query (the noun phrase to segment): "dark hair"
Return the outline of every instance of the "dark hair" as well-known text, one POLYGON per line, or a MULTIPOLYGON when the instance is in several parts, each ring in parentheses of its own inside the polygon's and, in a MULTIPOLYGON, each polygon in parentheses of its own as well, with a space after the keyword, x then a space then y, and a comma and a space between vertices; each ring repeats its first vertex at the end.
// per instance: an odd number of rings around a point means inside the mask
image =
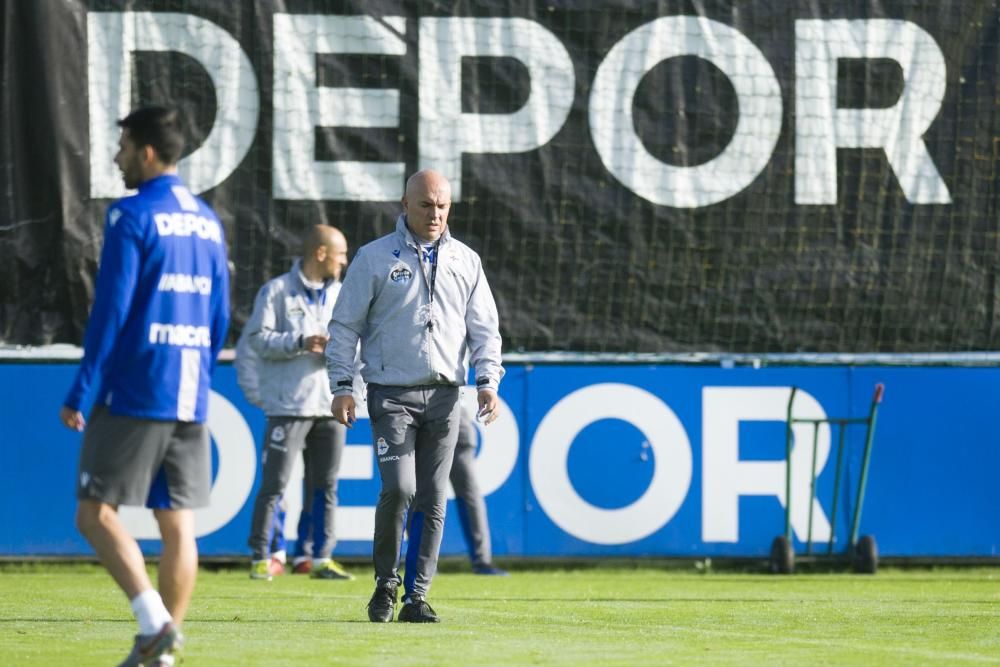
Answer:
POLYGON ((138 108, 122 119, 116 123, 128 131, 130 140, 138 147, 147 145, 151 146, 161 161, 169 165, 176 164, 182 154, 185 142, 181 127, 179 113, 174 109, 156 106, 138 108))

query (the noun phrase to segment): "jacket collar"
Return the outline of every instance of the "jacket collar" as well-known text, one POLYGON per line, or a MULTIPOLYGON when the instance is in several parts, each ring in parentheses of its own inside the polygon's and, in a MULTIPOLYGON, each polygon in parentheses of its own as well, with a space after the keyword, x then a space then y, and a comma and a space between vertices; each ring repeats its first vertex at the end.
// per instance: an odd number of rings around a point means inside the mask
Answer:
POLYGON ((303 287, 313 290, 327 289, 334 281, 334 279, 329 279, 321 283, 309 280, 304 274, 302 270, 302 263, 300 257, 294 260, 291 270, 291 273, 296 276, 303 287))
POLYGON ((159 187, 171 187, 175 185, 183 185, 179 176, 175 173, 167 173, 156 176, 139 184, 137 189, 140 193, 147 190, 159 187))
MULTIPOLYGON (((401 213, 397 219, 396 226, 396 233, 401 236, 402 243, 416 248, 422 247, 423 243, 417 239, 408 226, 405 213, 401 213)), ((439 243, 441 246, 451 241, 450 229, 450 225, 447 225, 444 232, 440 238, 439 243)))

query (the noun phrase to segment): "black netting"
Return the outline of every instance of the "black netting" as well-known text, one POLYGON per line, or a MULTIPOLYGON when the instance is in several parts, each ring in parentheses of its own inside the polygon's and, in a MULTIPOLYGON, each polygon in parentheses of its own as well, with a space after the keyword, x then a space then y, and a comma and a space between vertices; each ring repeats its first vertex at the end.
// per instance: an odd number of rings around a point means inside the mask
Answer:
MULTIPOLYGON (((403 177, 427 163, 430 147, 459 154, 461 190, 452 212, 452 232, 481 253, 499 305, 506 350, 626 352, 964 351, 1000 348, 998 194, 1000 154, 1000 6, 995 2, 578 2, 214 2, 209 0, 48 2, 5 4, 4 48, 0 143, 0 343, 80 343, 91 296, 106 197, 90 198, 88 98, 100 73, 87 66, 88 11, 186 13, 213 23, 239 43, 256 75, 258 108, 250 148, 228 176, 205 193, 225 222, 234 269, 234 337, 248 315, 257 286, 287 268, 305 227, 322 222, 342 228, 354 249, 393 228, 403 177), (941 201, 941 190, 912 147, 892 163, 878 146, 835 149, 832 178, 799 176, 822 162, 815 148, 831 131, 844 146, 855 140, 830 115, 853 109, 891 110, 909 85, 918 86, 885 132, 887 143, 912 130, 922 106, 939 107, 918 139, 950 201, 941 201), (568 54, 573 87, 541 87, 532 79, 560 68, 558 53, 526 66, 528 23, 497 34, 499 55, 486 53, 481 32, 438 25, 438 49, 427 50, 434 17, 521 18, 543 28, 568 54), (378 45, 344 32, 345 22, 325 36, 324 50, 303 60, 315 73, 307 83, 319 110, 303 111, 287 82, 296 77, 276 56, 326 30, 319 20, 281 32, 287 14, 356 15, 375 20, 378 45), (527 150, 460 151, 463 143, 497 141, 487 123, 463 138, 427 121, 441 112, 459 118, 510 118, 535 94, 550 99, 505 139, 517 144, 568 106, 555 132, 527 150), (339 194, 328 166, 347 162, 400 164, 390 197, 354 184, 354 199, 339 194), (357 107, 349 88, 388 93, 365 120, 339 121, 337 114, 357 107), (461 83, 457 94, 428 79, 430 53, 466 53, 438 68, 461 83), (940 101, 933 86, 934 60, 909 25, 930 37, 945 65, 940 101), (808 204, 809 193, 822 180, 834 193, 833 200, 808 204), (771 142, 774 148, 746 184, 736 182, 771 142), (671 28, 629 45, 629 35, 661 22, 671 28), (683 179, 705 164, 719 166, 693 185, 683 179), (599 80, 618 48, 625 49, 618 70, 599 80), (807 31, 809 21, 825 21, 825 43, 807 31), (329 124, 295 124, 310 115, 330 114, 329 124), (776 89, 753 63, 758 56, 769 66, 776 89), (618 119, 612 138, 594 120, 618 119), (907 194, 899 174, 921 173, 907 194), (731 148, 736 152, 730 168, 715 160, 731 148), (285 145, 312 148, 277 159, 285 145), (742 118, 749 142, 737 143, 742 118), (758 51, 744 51, 733 31, 758 51), (609 161, 632 174, 612 173, 609 161), (319 173, 312 186, 302 174, 319 173)), ((190 55, 138 47, 132 58, 132 103, 172 102, 184 110, 197 146, 231 102, 215 94, 209 72, 190 55)), ((855 132, 875 131, 883 116, 852 126, 855 132)))

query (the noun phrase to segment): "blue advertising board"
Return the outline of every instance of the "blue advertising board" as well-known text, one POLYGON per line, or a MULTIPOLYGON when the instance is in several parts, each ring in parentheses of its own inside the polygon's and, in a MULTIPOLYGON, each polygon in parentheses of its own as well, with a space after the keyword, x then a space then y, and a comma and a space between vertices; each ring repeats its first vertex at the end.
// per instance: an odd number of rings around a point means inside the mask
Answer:
MULTIPOLYGON (((504 416, 488 428, 481 427, 477 469, 489 510, 494 550, 498 556, 559 557, 594 556, 766 556, 772 539, 784 531, 786 417, 791 387, 798 387, 793 413, 798 418, 867 417, 875 384, 884 383, 887 395, 879 411, 860 533, 875 535, 882 556, 997 556, 1000 552, 1000 431, 995 404, 1000 368, 864 366, 751 366, 510 364, 501 389, 504 416)), ((76 367, 74 363, 0 363, 0 455, 0 556, 90 555, 91 550, 74 527, 74 484, 81 435, 62 428, 57 414, 76 367)), ((209 423, 213 441, 213 486, 211 506, 196 513, 199 548, 203 556, 248 556, 246 541, 259 475, 264 416, 242 398, 232 366, 222 364, 215 373, 209 423)), ((806 540, 811 509, 813 540, 824 544, 833 530, 836 551, 845 547, 855 503, 865 432, 864 424, 849 427, 845 436, 845 471, 835 519, 832 505, 837 429, 803 423, 793 427, 791 518, 795 543, 806 540), (809 504, 813 438, 816 442, 817 499, 809 504)), ((369 556, 378 480, 365 413, 348 435, 339 488, 337 555, 369 556)), ((158 553, 155 525, 145 509, 123 508, 122 517, 147 554, 158 553)), ((442 553, 464 554, 465 548, 454 508, 450 506, 442 553)), ((290 509, 286 535, 293 539, 302 490, 293 482, 285 495, 290 509)), ((472 410, 474 395, 463 398, 472 410)))

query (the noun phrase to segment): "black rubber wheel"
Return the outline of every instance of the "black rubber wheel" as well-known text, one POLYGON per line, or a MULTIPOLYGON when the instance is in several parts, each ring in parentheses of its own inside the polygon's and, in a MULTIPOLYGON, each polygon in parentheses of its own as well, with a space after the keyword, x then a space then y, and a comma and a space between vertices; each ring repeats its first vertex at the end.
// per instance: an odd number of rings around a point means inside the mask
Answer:
POLYGON ((773 541, 771 547, 769 563, 770 572, 773 574, 791 574, 794 572, 795 560, 794 552, 791 544, 785 536, 778 536, 773 541))
POLYGON ((861 537, 855 547, 853 558, 853 565, 855 572, 865 574, 875 574, 878 567, 878 548, 874 537, 870 535, 866 535, 861 537))

